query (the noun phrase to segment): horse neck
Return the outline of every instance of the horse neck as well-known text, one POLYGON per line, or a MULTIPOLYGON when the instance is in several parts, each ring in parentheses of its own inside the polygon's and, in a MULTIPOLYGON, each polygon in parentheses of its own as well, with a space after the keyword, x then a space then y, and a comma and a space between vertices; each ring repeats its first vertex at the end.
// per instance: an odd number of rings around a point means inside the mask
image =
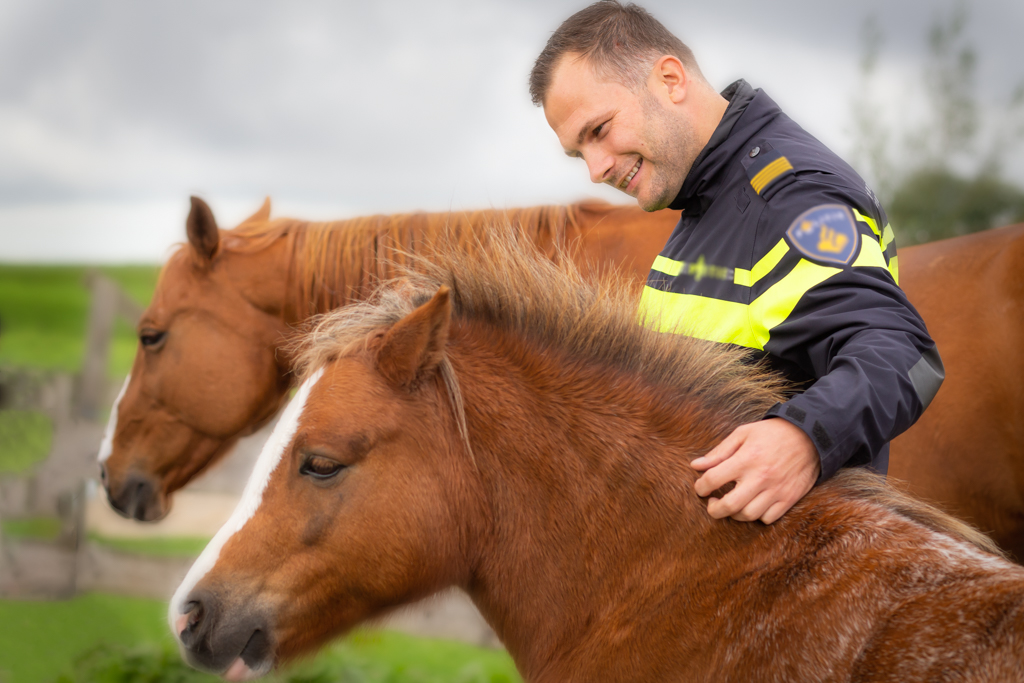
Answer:
POLYGON ((561 360, 539 350, 533 352, 452 360, 463 387, 468 428, 489 517, 480 535, 474 578, 467 588, 529 680, 558 679, 551 667, 571 670, 575 665, 559 659, 593 637, 598 629, 639 630, 651 600, 677 599, 692 582, 690 576, 707 570, 706 538, 713 525, 691 489, 696 475, 688 463, 693 454, 710 446, 721 434, 693 432, 691 444, 682 443, 679 436, 698 416, 696 406, 685 407, 628 376, 611 379, 614 369, 566 370, 561 360), (479 381, 463 378, 473 372, 479 381))

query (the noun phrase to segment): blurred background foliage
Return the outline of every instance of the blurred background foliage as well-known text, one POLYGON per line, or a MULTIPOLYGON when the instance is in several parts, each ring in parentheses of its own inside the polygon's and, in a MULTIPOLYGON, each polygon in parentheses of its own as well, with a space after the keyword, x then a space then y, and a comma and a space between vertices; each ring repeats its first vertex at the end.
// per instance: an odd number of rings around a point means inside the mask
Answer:
POLYGON ((884 55, 886 35, 875 17, 868 17, 861 30, 861 78, 852 101, 853 164, 862 172, 886 208, 899 245, 917 244, 962 235, 1024 220, 1024 188, 1003 174, 1003 161, 1019 147, 1024 137, 1024 83, 1008 85, 1004 99, 991 119, 983 122, 976 97, 978 52, 966 36, 970 16, 968 4, 960 2, 947 12, 937 11, 927 31, 928 58, 917 83, 906 83, 903 101, 889 101, 879 95, 878 66, 884 55), (911 102, 921 96, 926 109, 920 119, 911 102))

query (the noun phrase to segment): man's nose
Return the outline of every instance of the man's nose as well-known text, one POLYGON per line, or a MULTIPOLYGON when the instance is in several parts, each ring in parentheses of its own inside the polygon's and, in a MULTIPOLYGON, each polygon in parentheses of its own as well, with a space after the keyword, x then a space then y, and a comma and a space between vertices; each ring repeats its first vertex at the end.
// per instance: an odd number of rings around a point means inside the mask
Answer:
POLYGON ((590 155, 586 159, 591 179, 593 183, 603 183, 609 181, 614 165, 614 159, 609 155, 590 155))

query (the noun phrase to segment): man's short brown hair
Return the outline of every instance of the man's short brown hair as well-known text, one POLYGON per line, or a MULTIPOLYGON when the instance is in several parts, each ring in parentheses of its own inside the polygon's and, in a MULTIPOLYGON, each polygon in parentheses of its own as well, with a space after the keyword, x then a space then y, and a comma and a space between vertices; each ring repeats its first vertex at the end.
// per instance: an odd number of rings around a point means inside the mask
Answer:
POLYGON ((704 80, 691 50, 644 9, 633 3, 623 5, 617 0, 600 0, 566 19, 553 34, 536 61, 530 75, 530 93, 534 105, 542 106, 555 68, 565 54, 572 53, 586 57, 599 76, 612 79, 634 90, 644 84, 655 61, 665 54, 675 56, 695 77, 704 80))

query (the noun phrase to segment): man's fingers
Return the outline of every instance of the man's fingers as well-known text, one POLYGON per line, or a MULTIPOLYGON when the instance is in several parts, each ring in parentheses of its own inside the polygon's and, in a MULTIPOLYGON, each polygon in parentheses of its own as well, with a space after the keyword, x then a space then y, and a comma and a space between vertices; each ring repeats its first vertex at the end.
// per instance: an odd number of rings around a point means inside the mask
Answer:
POLYGON ((738 476, 742 471, 742 463, 738 463, 733 460, 726 460, 720 464, 707 470, 695 483, 694 488, 698 496, 705 497, 730 482, 736 481, 738 476))
POLYGON ((738 430, 734 430, 731 434, 714 448, 702 457, 694 459, 691 464, 697 471, 707 470, 720 464, 732 456, 739 448, 742 444, 743 438, 741 434, 737 434, 738 430))
POLYGON ((762 491, 757 495, 746 505, 739 511, 731 516, 738 521, 751 522, 759 519, 777 503, 777 499, 768 491, 762 491))
POLYGON ((709 499, 708 506, 708 512, 713 518, 720 519, 727 517, 735 517, 741 521, 749 521, 736 516, 757 497, 759 491, 751 486, 740 483, 731 491, 720 499, 709 499))
POLYGON ((769 507, 760 517, 761 521, 767 524, 772 524, 783 516, 795 503, 787 501, 778 501, 769 507))

